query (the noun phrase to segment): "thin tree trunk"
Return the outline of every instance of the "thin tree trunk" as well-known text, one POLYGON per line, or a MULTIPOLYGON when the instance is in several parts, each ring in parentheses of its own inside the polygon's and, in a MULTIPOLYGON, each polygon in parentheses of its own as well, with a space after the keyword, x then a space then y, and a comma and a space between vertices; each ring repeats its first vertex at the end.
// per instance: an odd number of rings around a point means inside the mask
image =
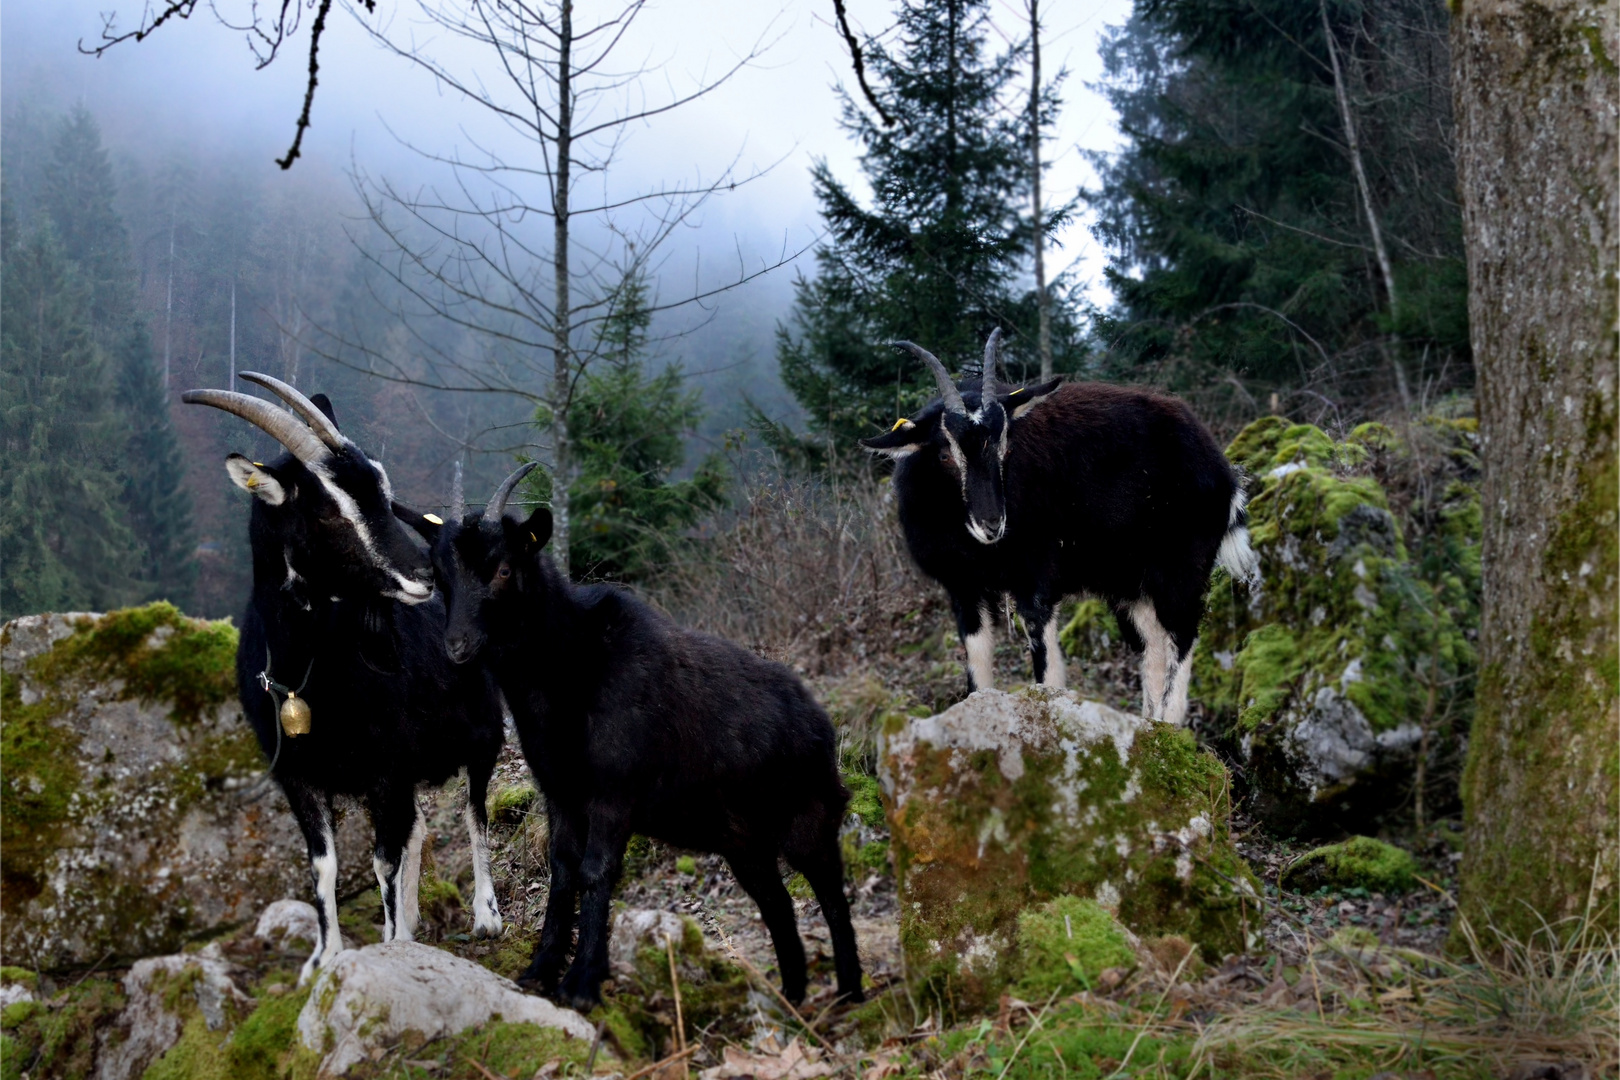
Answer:
MULTIPOLYGON (((1395 318, 1398 306, 1396 285, 1391 262, 1384 240, 1361 153, 1358 136, 1338 55, 1335 36, 1329 19, 1325 0, 1319 0, 1323 30, 1333 73, 1335 90, 1353 169, 1377 260, 1386 290, 1391 320, 1395 318)), ((1400 357, 1398 337, 1386 354, 1393 371, 1403 407, 1409 415, 1413 407, 1400 357)))
POLYGON ((571 59, 572 31, 572 0, 561 0, 560 30, 558 35, 556 174, 554 197, 554 239, 553 272, 555 277, 554 350, 551 433, 554 465, 552 492, 553 533, 551 544, 553 558, 564 575, 569 574, 569 486, 571 478, 571 459, 567 428, 567 416, 571 387, 571 332, 568 245, 572 140, 571 59))
POLYGON ((1546 0, 1538 5, 1467 0, 1452 21, 1459 178, 1468 263, 1471 343, 1477 368, 1483 477, 1484 583, 1477 704, 1462 787, 1467 827, 1459 906, 1486 940, 1498 931, 1525 939, 1542 923, 1589 912, 1599 928, 1614 934, 1620 909, 1620 783, 1620 673, 1617 425, 1620 346, 1617 331, 1620 87, 1614 59, 1620 55, 1613 9, 1601 0, 1546 0))
POLYGON ((165 316, 165 332, 163 378, 165 393, 169 392, 172 349, 172 311, 175 246, 175 212, 171 207, 171 226, 169 240, 169 252, 165 316))
POLYGON ((1041 82, 1039 0, 1029 0, 1029 7, 1032 59, 1032 72, 1029 110, 1034 259, 1034 266, 1038 319, 1038 350, 1040 361, 1040 379, 1045 382, 1053 377, 1053 365, 1050 322, 1050 299, 1048 295, 1044 261, 1044 214, 1041 184, 1042 179, 1040 106, 1041 82))

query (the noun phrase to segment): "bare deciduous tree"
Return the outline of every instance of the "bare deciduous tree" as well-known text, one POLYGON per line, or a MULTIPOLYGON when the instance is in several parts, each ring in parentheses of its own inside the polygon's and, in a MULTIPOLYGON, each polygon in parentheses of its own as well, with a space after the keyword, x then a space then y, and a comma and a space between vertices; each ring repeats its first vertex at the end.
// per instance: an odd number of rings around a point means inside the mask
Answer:
MULTIPOLYGON (((754 179, 765 170, 741 170, 736 157, 714 177, 629 190, 611 169, 632 130, 703 98, 752 64, 768 45, 763 37, 716 75, 698 77, 682 90, 667 78, 653 91, 655 67, 643 59, 626 64, 632 30, 646 0, 626 0, 582 28, 575 23, 575 0, 425 0, 420 8, 427 26, 473 48, 462 62, 437 56, 381 27, 373 35, 387 48, 416 64, 508 136, 502 146, 475 143, 471 153, 416 151, 447 170, 451 180, 442 187, 405 190, 385 178, 356 174, 373 233, 361 242, 362 254, 403 301, 388 301, 404 325, 415 327, 411 362, 352 335, 333 334, 344 353, 364 356, 367 370, 388 379, 436 389, 517 396, 533 405, 549 439, 540 449, 551 468, 555 557, 566 570, 569 550, 569 483, 574 471, 566 424, 576 385, 602 345, 595 332, 623 300, 625 283, 658 270, 666 243, 713 195, 754 179), (429 323, 458 326, 477 347, 449 346, 426 329, 429 323)), ((696 279, 675 298, 654 296, 652 313, 703 301, 785 263, 792 255, 785 250, 751 269, 739 254, 735 270, 717 284, 696 279)))

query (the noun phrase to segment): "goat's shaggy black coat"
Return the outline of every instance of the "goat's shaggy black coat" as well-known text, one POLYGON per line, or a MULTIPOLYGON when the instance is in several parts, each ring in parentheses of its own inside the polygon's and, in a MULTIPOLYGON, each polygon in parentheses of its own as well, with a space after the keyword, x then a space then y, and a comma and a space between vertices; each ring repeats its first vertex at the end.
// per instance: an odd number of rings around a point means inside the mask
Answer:
POLYGON ((632 832, 725 857, 741 885, 757 903, 774 943, 786 995, 797 1002, 806 989, 806 964, 792 905, 778 872, 779 854, 806 876, 827 918, 835 953, 838 990, 849 999, 861 998, 860 970, 844 885, 838 835, 848 796, 837 771, 835 733, 825 713, 791 671, 718 637, 683 629, 620 588, 571 585, 540 550, 550 533, 550 514, 542 508, 527 523, 482 521, 477 515, 437 531, 433 562, 451 609, 446 642, 453 657, 479 660, 493 672, 511 710, 523 750, 546 801, 550 821, 551 889, 540 943, 521 980, 577 1005, 596 1001, 607 967, 609 903, 632 832), (578 900, 580 931, 575 957, 560 985, 578 900))

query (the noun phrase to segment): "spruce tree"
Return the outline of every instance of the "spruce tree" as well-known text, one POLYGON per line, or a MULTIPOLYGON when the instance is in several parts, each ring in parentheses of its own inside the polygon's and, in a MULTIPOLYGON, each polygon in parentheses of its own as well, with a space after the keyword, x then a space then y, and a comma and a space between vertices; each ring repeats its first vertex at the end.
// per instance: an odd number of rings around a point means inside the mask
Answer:
MULTIPOLYGON (((796 303, 788 324, 778 329, 778 356, 784 381, 806 411, 809 426, 840 453, 931 395, 932 381, 914 359, 899 354, 886 343, 903 338, 923 344, 951 366, 976 367, 987 334, 998 325, 1015 333, 1014 355, 1034 363, 1037 316, 1033 293, 1018 282, 1018 272, 1030 252, 1030 224, 1026 216, 1028 135, 1024 117, 1004 107, 1020 53, 989 56, 987 5, 981 0, 902 0, 894 43, 869 42, 867 60, 876 94, 896 123, 887 127, 869 116, 842 88, 842 125, 864 148, 861 167, 874 193, 871 207, 864 206, 823 160, 813 170, 814 190, 831 239, 816 252, 816 274, 796 281, 796 303)), ((1072 367, 1076 340, 1071 314, 1060 311, 1060 369, 1072 367)))
POLYGON ((703 418, 697 392, 683 388, 684 374, 676 364, 650 373, 645 350, 650 319, 645 281, 633 277, 624 283, 614 308, 597 336, 597 354, 574 396, 567 422, 577 470, 570 492, 574 526, 572 562, 578 577, 637 581, 667 562, 671 551, 703 514, 722 504, 726 477, 717 456, 705 457, 688 479, 671 478, 686 462, 685 438, 703 418))
POLYGON ((146 325, 138 319, 130 324, 117 350, 117 404, 125 439, 123 504, 130 527, 144 546, 143 592, 145 600, 164 599, 185 610, 191 604, 197 572, 191 498, 185 487, 185 469, 179 439, 173 424, 146 325))
POLYGON ((107 361, 92 332, 93 296, 63 252, 49 219, 15 240, 12 221, 0 221, 5 241, 0 251, 0 547, 0 619, 46 610, 105 610, 135 598, 139 545, 124 519, 120 424, 109 406, 107 361))
POLYGON ((116 207, 117 187, 96 120, 81 104, 62 119, 44 173, 40 204, 51 220, 63 254, 75 269, 75 277, 89 294, 88 322, 91 334, 104 358, 108 406, 118 416, 119 475, 123 478, 122 505, 130 539, 137 547, 140 582, 130 600, 167 599, 183 607, 190 603, 196 571, 190 497, 184 489, 184 470, 179 442, 146 325, 134 312, 135 278, 126 226, 116 207))

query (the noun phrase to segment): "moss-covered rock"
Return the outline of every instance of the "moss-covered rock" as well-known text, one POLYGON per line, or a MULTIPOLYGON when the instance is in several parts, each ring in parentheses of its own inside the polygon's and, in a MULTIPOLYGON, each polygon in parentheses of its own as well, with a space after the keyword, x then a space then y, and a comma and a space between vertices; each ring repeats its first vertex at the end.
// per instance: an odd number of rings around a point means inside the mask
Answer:
POLYGON ((1270 417, 1252 423, 1228 447, 1228 456, 1250 474, 1250 529, 1264 584, 1257 590, 1237 590, 1218 569, 1195 659, 1194 695, 1210 707, 1230 742, 1246 756, 1257 809, 1274 826, 1294 831, 1350 823, 1408 799, 1420 745, 1433 756, 1455 745, 1471 714, 1479 603, 1479 506, 1475 424, 1471 419, 1430 419, 1399 434, 1382 424, 1363 424, 1340 443, 1313 426, 1270 417))
POLYGON ((671 912, 631 908, 616 916, 610 944, 614 983, 604 989, 604 1003, 590 1018, 606 1023, 619 1047, 632 1057, 652 1059, 674 1051, 675 1044, 677 978, 681 1018, 688 1040, 700 1029, 715 1033, 717 1024, 748 1024, 750 984, 745 971, 709 947, 695 921, 671 912), (674 976, 671 971, 671 953, 674 960, 674 976))
POLYGON ((1370 837, 1358 836, 1344 842, 1315 848, 1291 863, 1281 874, 1281 885, 1297 891, 1308 892, 1324 887, 1336 889, 1361 888, 1373 892, 1393 894, 1408 892, 1415 883, 1418 867, 1416 857, 1403 849, 1370 837))
POLYGON ((1122 639, 1116 619, 1103 601, 1089 596, 1076 603, 1073 615, 1059 632, 1059 644, 1066 654, 1084 660, 1094 660, 1106 656, 1112 645, 1122 639))
MULTIPOLYGON (((36 615, 0 627, 0 849, 5 853, 0 872, 0 955, 5 963, 47 969, 174 951, 192 937, 254 917, 272 899, 308 892, 308 869, 302 839, 278 789, 256 783, 266 763, 235 701, 235 629, 228 623, 188 619, 166 603, 105 614, 36 615)), ((364 816, 352 813, 339 830, 339 856, 352 881, 371 872, 364 816)))
POLYGON ((938 716, 893 723, 883 736, 881 764, 899 892, 902 947, 910 975, 966 1007, 986 1004, 1019 976, 1017 942, 1020 914, 1057 896, 1093 899, 1135 934, 1182 934, 1212 958, 1245 948, 1248 934, 1259 930, 1255 883, 1230 841, 1228 778, 1218 759, 1198 748, 1190 732, 1133 716, 1060 692, 1033 688, 1016 693, 982 690, 938 716))

